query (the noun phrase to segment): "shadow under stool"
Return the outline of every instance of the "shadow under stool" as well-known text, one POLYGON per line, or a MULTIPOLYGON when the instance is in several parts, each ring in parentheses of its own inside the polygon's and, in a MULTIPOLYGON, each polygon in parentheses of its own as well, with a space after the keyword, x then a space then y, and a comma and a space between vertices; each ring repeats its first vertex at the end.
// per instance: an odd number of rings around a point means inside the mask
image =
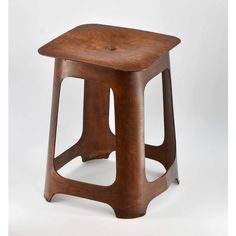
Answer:
POLYGON ((176 145, 171 83, 169 51, 181 42, 178 38, 171 36, 133 29, 95 24, 87 24, 78 26, 53 40, 39 49, 40 54, 55 58, 54 76, 49 143, 45 190, 44 196, 49 202, 55 193, 60 193, 72 195, 107 203, 113 208, 117 217, 122 218, 132 218, 142 216, 146 213, 147 206, 152 199, 167 189, 173 181, 178 181, 178 176, 176 154, 176 145), (73 77, 84 79, 84 95, 83 128, 82 135, 78 142, 55 158, 55 148, 60 91, 62 82, 67 77, 73 77), (84 162, 95 159, 108 158, 110 153, 116 150, 116 178, 113 184, 109 186, 101 186, 73 180, 63 177, 57 172, 60 168, 76 157, 81 156, 84 162), (164 121, 164 142, 159 146, 146 145, 144 139, 144 90, 147 83, 159 73, 162 73, 164 121), (159 162, 165 167, 166 171, 164 175, 152 182, 148 181, 145 174, 145 157, 159 162), (109 125, 109 94, 111 88, 114 94, 115 120, 115 136, 111 131, 109 125))

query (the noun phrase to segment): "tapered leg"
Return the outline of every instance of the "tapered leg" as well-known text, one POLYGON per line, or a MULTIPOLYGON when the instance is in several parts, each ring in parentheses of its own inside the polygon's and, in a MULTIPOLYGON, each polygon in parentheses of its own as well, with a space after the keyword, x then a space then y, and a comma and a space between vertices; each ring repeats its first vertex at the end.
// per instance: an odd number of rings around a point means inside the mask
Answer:
POLYGON ((47 163, 46 178, 44 194, 46 201, 50 201, 54 194, 55 193, 53 181, 54 176, 57 175, 56 171, 54 167, 55 146, 56 138, 57 126, 58 114, 59 100, 60 96, 61 84, 63 77, 62 75, 63 71, 63 60, 56 59, 55 62, 54 74, 53 89, 52 101, 51 112, 50 131, 49 135, 48 156, 47 163))
POLYGON ((112 206, 118 218, 129 218, 138 217, 144 215, 146 211, 146 205, 143 198, 144 194, 145 170, 144 162, 145 164, 144 141, 144 87, 141 81, 134 78, 136 80, 124 80, 121 87, 115 87, 114 90, 116 134, 116 180, 114 186, 117 191, 117 199, 112 206))
POLYGON ((173 104, 172 91, 171 80, 170 69, 166 69, 166 70, 162 72, 163 95, 164 119, 164 127, 165 137, 163 145, 165 151, 164 152, 166 162, 165 164, 168 168, 175 162, 176 167, 174 171, 173 175, 175 175, 177 183, 179 183, 178 176, 177 164, 176 155, 176 143, 175 130, 174 119, 173 104))

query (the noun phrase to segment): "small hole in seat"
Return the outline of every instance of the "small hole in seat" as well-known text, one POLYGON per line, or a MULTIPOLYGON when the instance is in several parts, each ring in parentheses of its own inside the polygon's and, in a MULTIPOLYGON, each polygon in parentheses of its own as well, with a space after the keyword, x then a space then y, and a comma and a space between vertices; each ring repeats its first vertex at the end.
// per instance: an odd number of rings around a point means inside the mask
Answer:
POLYGON ((112 46, 111 46, 107 48, 109 51, 115 51, 116 49, 116 47, 112 46))

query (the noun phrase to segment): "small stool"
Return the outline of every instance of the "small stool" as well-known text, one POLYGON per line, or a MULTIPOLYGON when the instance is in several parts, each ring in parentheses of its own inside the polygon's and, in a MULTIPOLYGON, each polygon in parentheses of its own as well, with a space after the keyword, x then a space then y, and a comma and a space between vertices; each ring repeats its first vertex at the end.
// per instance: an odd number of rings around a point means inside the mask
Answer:
POLYGON ((40 54, 55 58, 55 65, 50 129, 45 191, 45 197, 47 201, 51 200, 54 194, 59 193, 77 196, 109 204, 114 210, 117 217, 122 218, 132 218, 145 215, 148 204, 155 197, 167 189, 173 181, 178 181, 178 176, 176 154, 176 146, 172 97, 169 55, 169 51, 181 42, 178 38, 161 34, 132 29, 95 24, 89 24, 76 27, 48 43, 39 49, 40 54), (82 135, 78 142, 55 158, 55 147, 60 90, 62 82, 66 77, 84 78, 84 101, 83 130, 82 135), (63 166, 76 157, 81 155, 83 162, 95 159, 108 158, 110 153, 116 150, 116 179, 111 186, 101 186, 73 180, 60 176, 57 171, 63 166), (144 138, 144 90, 147 83, 159 73, 162 73, 164 118, 164 142, 159 146, 145 145, 144 138), (159 162, 166 168, 166 173, 154 181, 148 182, 145 173, 145 157, 159 162), (109 92, 111 88, 114 94, 115 118, 115 136, 111 131, 109 125, 109 92))

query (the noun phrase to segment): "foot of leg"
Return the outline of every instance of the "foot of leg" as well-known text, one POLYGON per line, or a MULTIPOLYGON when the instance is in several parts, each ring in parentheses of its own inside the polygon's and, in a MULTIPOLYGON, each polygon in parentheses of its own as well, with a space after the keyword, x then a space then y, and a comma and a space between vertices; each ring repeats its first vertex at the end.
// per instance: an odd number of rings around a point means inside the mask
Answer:
POLYGON ((179 178, 176 178, 176 182, 179 186, 180 183, 179 178))
POLYGON ((132 213, 131 213, 127 211, 127 212, 123 210, 116 210, 114 209, 115 214, 117 218, 125 219, 129 219, 141 217, 145 215, 146 213, 146 209, 143 211, 132 213))
POLYGON ((53 193, 44 193, 44 197, 47 202, 51 202, 52 199, 55 194, 53 193))

